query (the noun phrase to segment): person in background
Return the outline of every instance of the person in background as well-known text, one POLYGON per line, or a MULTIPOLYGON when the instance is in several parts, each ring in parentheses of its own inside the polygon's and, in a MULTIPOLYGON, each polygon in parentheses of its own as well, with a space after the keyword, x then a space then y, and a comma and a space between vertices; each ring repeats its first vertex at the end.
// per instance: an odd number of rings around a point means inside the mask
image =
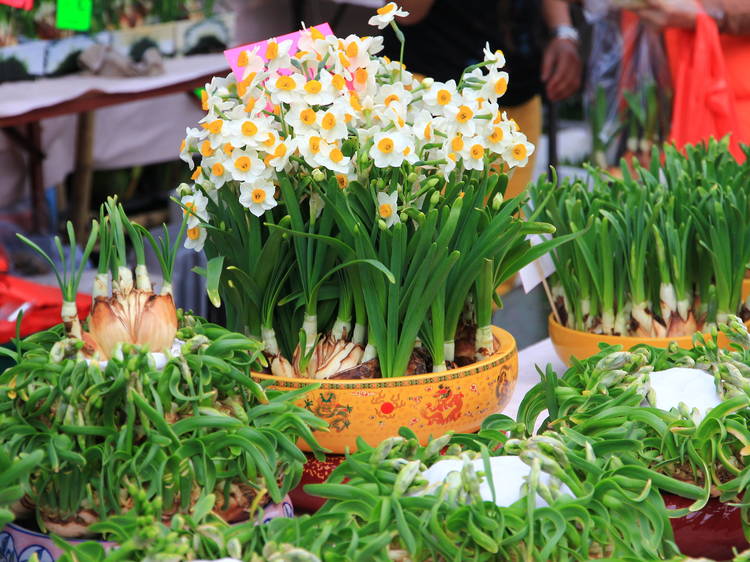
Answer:
POLYGON ((657 0, 645 0, 645 6, 634 10, 644 21, 661 28, 695 29, 697 14, 702 11, 715 20, 720 34, 721 44, 729 85, 734 96, 739 120, 738 128, 733 134, 736 141, 745 144, 750 143, 750 70, 750 0, 657 0))
MULTIPOLYGON (((406 39, 404 63, 411 72, 431 77, 439 81, 457 80, 465 68, 483 60, 483 48, 488 42, 491 50, 503 50, 507 62, 505 70, 510 74, 508 91, 499 101, 510 117, 514 119, 532 143, 537 144, 542 132, 542 93, 551 101, 560 101, 574 94, 581 86, 582 62, 579 53, 578 31, 572 25, 569 4, 563 0, 401 0, 399 4, 410 14, 398 21, 406 39), (552 37, 543 49, 540 34, 545 23, 552 37)), ((531 181, 534 168, 535 154, 527 166, 515 171, 506 193, 508 197, 518 195, 531 181)), ((400 44, 389 27, 384 30, 385 54, 395 60, 399 60, 400 44)))

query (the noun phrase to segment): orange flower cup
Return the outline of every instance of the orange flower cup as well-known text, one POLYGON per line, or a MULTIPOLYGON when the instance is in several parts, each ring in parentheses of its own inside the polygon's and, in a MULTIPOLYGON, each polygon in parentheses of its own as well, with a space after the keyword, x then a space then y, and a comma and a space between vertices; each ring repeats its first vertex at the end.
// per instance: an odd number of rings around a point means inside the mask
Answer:
MULTIPOLYGON (((367 443, 374 446, 389 437, 397 435, 400 427, 405 426, 415 432, 422 444, 426 444, 430 436, 437 437, 449 431, 468 433, 477 431, 485 417, 502 411, 512 396, 518 376, 518 356, 515 340, 508 332, 496 327, 492 330, 500 345, 495 354, 485 360, 467 366, 438 373, 383 379, 353 380, 325 380, 298 378, 279 378, 272 375, 253 373, 252 377, 258 381, 274 381, 273 389, 295 389, 318 383, 321 387, 309 393, 298 403, 329 423, 329 431, 314 433, 320 444, 336 455, 356 450, 356 439, 361 436, 367 443)), ((309 450, 305 443, 298 443, 303 450, 309 450)))
MULTIPOLYGON (((600 352, 599 343, 605 343, 611 345, 622 345, 624 350, 628 350, 639 344, 647 344, 655 347, 666 348, 671 342, 675 342, 683 349, 693 349, 692 336, 653 338, 602 335, 574 330, 561 325, 550 315, 548 323, 550 337, 557 354, 566 365, 571 366, 570 358, 585 359, 600 352)), ((729 340, 724 334, 718 333, 718 343, 720 347, 729 347, 729 340)))

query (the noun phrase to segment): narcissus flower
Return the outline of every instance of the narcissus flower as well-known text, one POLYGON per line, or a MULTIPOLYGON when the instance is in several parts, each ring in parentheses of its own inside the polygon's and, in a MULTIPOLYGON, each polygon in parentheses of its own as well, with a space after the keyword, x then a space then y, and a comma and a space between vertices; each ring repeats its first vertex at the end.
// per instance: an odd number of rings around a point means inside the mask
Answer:
POLYGON ((395 17, 404 17, 409 15, 409 12, 400 9, 395 2, 390 2, 378 9, 376 15, 371 17, 368 21, 368 25, 376 26, 380 29, 383 29, 393 21, 395 17))
POLYGON ((275 207, 278 204, 274 197, 275 191, 275 187, 271 182, 264 180, 252 183, 241 183, 240 190, 239 202, 249 210, 254 215, 260 217, 267 211, 275 207))
POLYGON ((187 227, 192 228, 197 226, 203 222, 208 220, 207 206, 208 202, 208 198, 203 195, 200 191, 194 191, 194 192, 181 198, 181 203, 183 207, 183 211, 187 216, 187 227))
POLYGON ((525 135, 522 133, 514 133, 514 134, 503 156, 509 167, 522 167, 527 165, 529 157, 534 153, 534 145, 528 142, 525 135))
POLYGON ((395 192, 388 194, 380 191, 377 195, 377 201, 378 207, 377 211, 378 217, 384 221, 389 228, 399 221, 397 200, 399 195, 395 192))

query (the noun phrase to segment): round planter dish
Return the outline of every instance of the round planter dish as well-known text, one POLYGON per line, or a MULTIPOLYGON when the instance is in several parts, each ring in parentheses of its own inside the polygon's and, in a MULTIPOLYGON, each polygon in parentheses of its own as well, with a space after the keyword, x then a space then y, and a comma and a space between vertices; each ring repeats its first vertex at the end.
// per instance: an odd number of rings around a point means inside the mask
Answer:
MULTIPOLYGON (((548 323, 550 337, 557 354, 566 365, 571 366, 570 358, 585 359, 600 352, 599 344, 604 343, 611 345, 622 345, 624 350, 628 350, 637 345, 644 344, 656 347, 665 348, 673 341, 683 349, 693 349, 692 336, 656 338, 658 337, 647 338, 624 336, 616 336, 596 334, 574 330, 561 325, 550 315, 548 323)), ((718 337, 719 347, 729 347, 729 339, 719 332, 718 337)))
MULTIPOLYGON (((375 445, 387 438, 397 435, 400 427, 405 426, 415 432, 422 444, 426 444, 430 436, 437 437, 449 431, 468 433, 477 431, 486 416, 501 412, 512 396, 518 376, 518 356, 515 340, 507 331, 494 327, 492 332, 499 343, 498 350, 489 358, 466 366, 441 372, 404 377, 358 380, 327 380, 300 378, 280 378, 272 375, 253 373, 253 378, 260 382, 271 380, 273 388, 283 390, 299 389, 312 384, 320 384, 319 388, 309 393, 298 403, 329 423, 329 431, 314 433, 320 445, 335 454, 345 454, 347 450, 356 451, 356 439, 361 436, 369 445, 375 445)), ((300 448, 310 451, 305 443, 299 442, 300 448)))
MULTIPOLYGON (((10 523, 0 530, 0 561, 17 562, 26 562, 30 560, 35 553, 39 562, 55 562, 62 556, 63 552, 53 541, 49 535, 26 529, 14 523, 10 523)), ((276 518, 294 518, 294 508, 288 494, 280 504, 270 504, 265 507, 262 515, 258 519, 258 523, 265 523, 276 518)), ((115 547, 116 543, 109 541, 98 541, 108 550, 115 547)), ((75 544, 89 541, 92 539, 66 539, 68 543, 75 544)))
MULTIPOLYGON (((703 509, 683 517, 670 520, 674 533, 675 541, 682 554, 695 558, 706 558, 716 560, 730 560, 734 557, 733 548, 740 552, 750 547, 744 535, 741 520, 740 509, 719 501, 718 498, 711 498, 703 509)), ((666 507, 673 510, 689 507, 695 501, 671 494, 663 494, 666 507)))
POLYGON ((306 462, 299 485, 293 490, 289 494, 297 511, 305 513, 313 513, 320 509, 326 500, 317 496, 310 495, 305 491, 304 487, 309 484, 319 484, 325 482, 333 471, 347 458, 343 455, 335 455, 327 454, 325 461, 318 461, 313 455, 308 453, 306 462))

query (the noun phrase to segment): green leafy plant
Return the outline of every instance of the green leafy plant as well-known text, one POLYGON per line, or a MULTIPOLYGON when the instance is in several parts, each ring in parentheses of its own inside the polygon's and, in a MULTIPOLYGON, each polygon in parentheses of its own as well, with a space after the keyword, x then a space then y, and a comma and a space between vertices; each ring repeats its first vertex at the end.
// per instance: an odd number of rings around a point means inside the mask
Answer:
POLYGON ((556 247, 552 254, 557 271, 551 282, 556 308, 564 325, 575 330, 612 335, 651 337, 690 336, 697 330, 707 330, 735 314, 746 315, 749 307, 742 300, 742 286, 746 266, 750 260, 750 193, 750 166, 738 163, 728 151, 726 142, 711 141, 708 145, 688 147, 683 155, 673 147, 665 146, 663 164, 655 148, 650 168, 643 168, 636 164, 632 175, 624 161, 620 180, 592 168, 593 189, 579 180, 557 183, 543 179, 532 188, 532 199, 540 217, 554 225, 560 236, 581 233, 572 243, 556 247))
MULTIPOLYGON (((261 343, 174 308, 168 287, 176 244, 152 239, 164 269, 167 289, 155 294, 145 266, 142 230, 130 222, 113 199, 102 212, 100 228, 94 228, 87 247, 98 234, 102 249, 92 314, 75 332, 62 325, 17 341, 15 350, 1 350, 17 364, 0 374, 0 446, 14 459, 41 450, 46 454, 31 476, 25 502, 35 505, 39 527, 66 536, 87 535, 91 524, 110 515, 126 512, 132 504, 131 486, 144 490, 147 498, 161 497, 160 517, 167 521, 176 514, 189 512, 208 495, 216 498, 216 513, 230 521, 242 520, 251 506, 271 500, 278 502, 299 482, 306 457, 295 444, 303 438, 315 453, 321 453, 311 430, 323 430, 327 424, 293 402, 310 389, 287 393, 266 390, 248 376, 251 370, 261 368, 261 343), (126 260, 125 232, 129 235, 136 254, 135 280, 126 260), (112 277, 112 296, 101 294, 112 277)), ((75 290, 63 283, 70 277, 64 270, 61 276, 66 301, 74 300, 75 290)))
MULTIPOLYGON (((632 465, 631 472, 649 479, 661 490, 695 500, 689 511, 700 510, 712 496, 741 506, 745 525, 748 505, 745 493, 750 472, 746 460, 750 438, 750 336, 739 318, 733 317, 720 327, 734 343, 732 351, 718 348, 715 338, 696 334, 693 349, 685 350, 673 344, 667 350, 640 344, 628 352, 605 346, 599 354, 583 361, 578 361, 559 379, 549 367, 542 381, 527 394, 520 407, 518 417, 521 426, 530 431, 535 427, 542 412, 547 408, 549 415, 541 427, 577 439, 592 439, 594 450, 603 455, 612 455, 632 465), (678 391, 682 385, 675 383, 670 389, 657 391, 652 374, 675 368, 688 368, 690 372, 680 372, 680 376, 692 376, 696 370, 716 388, 712 406, 695 407, 691 405, 711 394, 705 390, 689 392, 677 403, 659 401, 664 395, 678 391)), ((683 509, 672 514, 678 516, 686 514, 683 509)))

